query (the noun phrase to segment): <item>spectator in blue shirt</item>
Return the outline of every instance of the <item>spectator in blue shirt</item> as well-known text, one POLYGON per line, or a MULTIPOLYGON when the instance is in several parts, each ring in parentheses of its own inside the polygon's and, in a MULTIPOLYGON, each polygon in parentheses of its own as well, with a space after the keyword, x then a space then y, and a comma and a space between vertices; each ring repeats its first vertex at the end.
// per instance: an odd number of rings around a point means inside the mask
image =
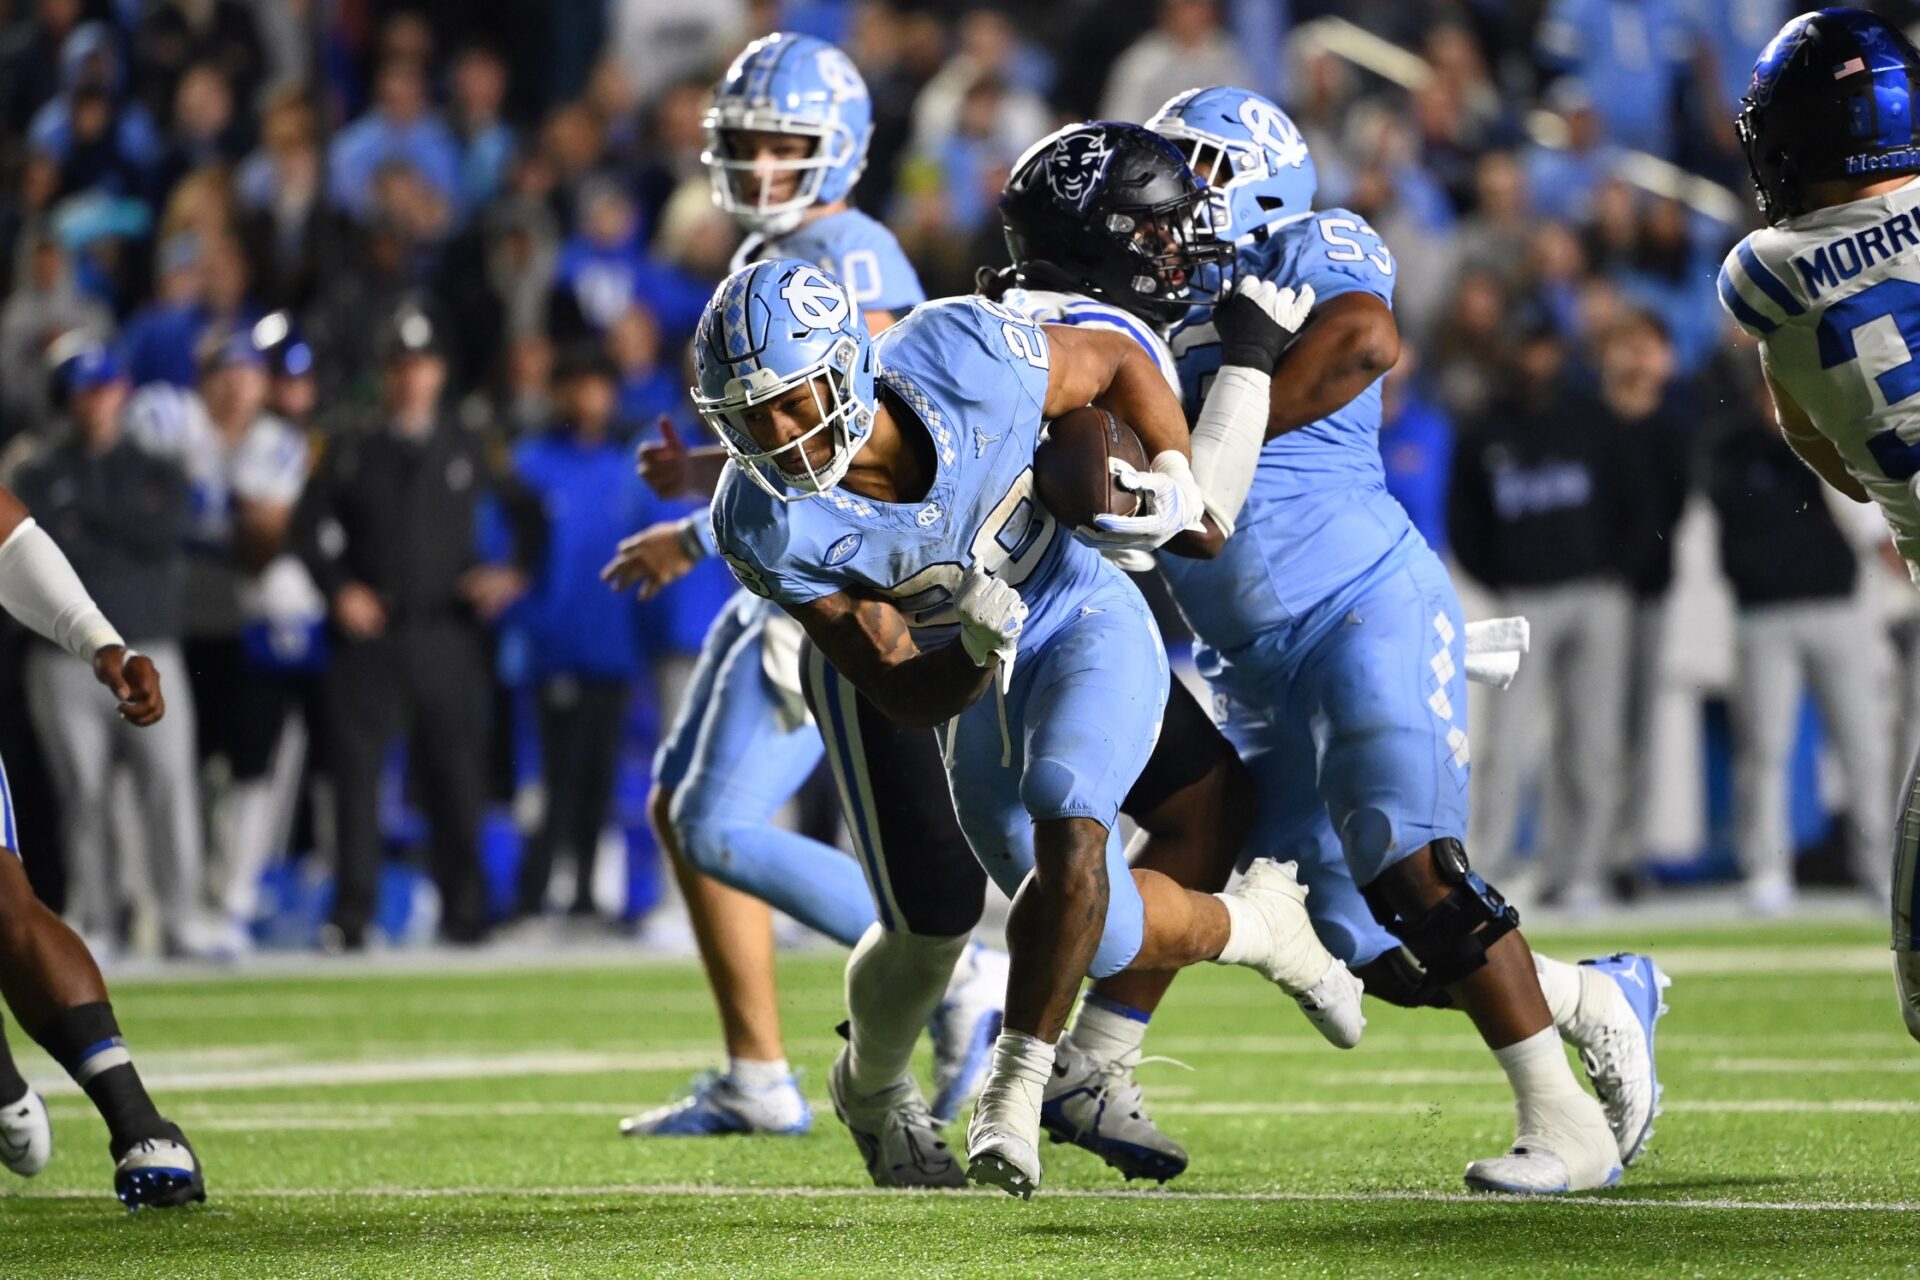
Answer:
MULTIPOLYGON (((143 174, 151 170, 161 157, 163 145, 159 130, 144 106, 126 100, 125 77, 112 28, 97 20, 77 26, 62 44, 60 58, 62 91, 39 107, 30 120, 27 139, 32 149, 53 159, 66 175, 76 160, 75 149, 86 148, 108 151, 115 159, 114 176, 120 179, 122 169, 143 174)), ((123 179, 112 186, 117 194, 133 194, 123 179)), ((78 190, 94 184, 63 182, 66 191, 78 190)))
POLYGON ((461 148, 454 134, 430 105, 424 70, 413 61, 397 57, 384 63, 377 74, 374 108, 338 133, 328 150, 329 194, 334 203, 361 220, 373 213, 375 175, 390 161, 401 161, 413 169, 444 198, 454 200, 461 189, 461 148))
POLYGON ((1678 0, 1551 0, 1539 29, 1538 53, 1541 63, 1551 69, 1578 74, 1591 89, 1595 105, 1611 139, 1623 146, 1672 159, 1676 97, 1688 54, 1688 34, 1678 0))
POLYGON ((476 213, 500 191, 515 150, 515 132, 501 119, 510 81, 507 64, 495 49, 476 45, 463 50, 455 59, 451 77, 451 122, 462 152, 457 202, 463 219, 476 213))
POLYGON ((678 347, 689 338, 711 292, 711 285, 670 264, 655 261, 648 256, 636 204, 624 187, 614 179, 598 176, 582 183, 577 202, 577 228, 561 248, 550 306, 550 328, 557 341, 599 339, 637 300, 644 299, 659 320, 669 346, 678 347))
POLYGON ((1530 201, 1542 217, 1578 224, 1589 218, 1596 190, 1610 178, 1620 163, 1621 149, 1606 139, 1605 127, 1586 84, 1576 76, 1564 76, 1550 86, 1544 100, 1548 108, 1560 116, 1566 127, 1565 147, 1531 146, 1525 160, 1530 201))
POLYGON ((1403 343, 1400 359, 1383 384, 1382 418, 1379 440, 1387 490, 1407 512, 1417 530, 1437 554, 1447 554, 1446 511, 1454 445, 1453 423, 1445 410, 1423 394, 1416 377, 1420 362, 1415 348, 1403 343))
POLYGON ((570 856, 576 869, 572 914, 591 914, 594 852, 607 817, 631 683, 643 671, 640 607, 630 594, 609 592, 597 575, 618 540, 646 522, 650 496, 635 473, 631 450, 614 432, 619 380, 611 361, 597 351, 571 352, 556 364, 552 385, 560 420, 548 431, 524 440, 512 453, 518 479, 542 502, 550 526, 545 563, 509 620, 525 643, 529 675, 536 685, 546 808, 522 862, 517 905, 521 915, 542 911, 556 855, 570 856))
POLYGON ((192 386, 198 376, 194 352, 202 335, 215 325, 231 329, 250 327, 259 314, 248 302, 249 271, 242 249, 226 237, 204 245, 196 234, 184 233, 167 241, 161 248, 156 297, 129 320, 122 337, 130 373, 136 385, 159 381, 182 387, 192 386))

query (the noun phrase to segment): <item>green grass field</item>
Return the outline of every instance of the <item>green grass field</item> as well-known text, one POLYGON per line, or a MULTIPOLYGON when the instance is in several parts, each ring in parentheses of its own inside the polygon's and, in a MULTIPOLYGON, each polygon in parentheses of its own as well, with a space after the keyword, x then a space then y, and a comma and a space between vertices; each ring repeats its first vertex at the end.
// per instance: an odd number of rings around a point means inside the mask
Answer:
MULTIPOLYGON (((0 1176, 0 1276, 15 1277, 1026 1275, 1211 1276, 1218 1274, 1580 1276, 1641 1272, 1664 1276, 1893 1274, 1920 1268, 1915 1170, 1920 1055, 1898 1021, 1881 932, 1863 926, 1797 925, 1752 930, 1633 928, 1606 940, 1653 951, 1676 978, 1660 1039, 1667 1105, 1651 1150, 1618 1190, 1554 1202, 1488 1200, 1463 1193, 1461 1166, 1501 1148, 1513 1132, 1503 1080, 1459 1015, 1371 1007, 1366 1043, 1345 1055, 1324 1046, 1291 1006, 1243 972, 1207 968, 1181 977, 1148 1045, 1192 1067, 1146 1066, 1142 1076, 1160 1120, 1192 1150, 1193 1169, 1163 1191, 1131 1188, 1077 1148, 1049 1147, 1043 1190, 1030 1204, 990 1195, 874 1192, 822 1095, 839 1010, 838 957, 801 955, 783 966, 788 1041, 817 1110, 813 1134, 802 1139, 621 1140, 616 1120, 683 1087, 692 1071, 717 1061, 714 1022, 698 970, 686 961, 411 974, 330 971, 320 959, 302 975, 121 982, 116 995, 122 1023, 162 1106, 191 1133, 207 1167, 212 1199, 194 1212, 128 1216, 109 1195, 104 1130, 83 1099, 14 1031, 24 1071, 47 1090, 58 1130, 54 1164, 31 1184, 0 1176)), ((1543 934, 1537 945, 1567 959, 1603 945, 1593 936, 1543 934)))

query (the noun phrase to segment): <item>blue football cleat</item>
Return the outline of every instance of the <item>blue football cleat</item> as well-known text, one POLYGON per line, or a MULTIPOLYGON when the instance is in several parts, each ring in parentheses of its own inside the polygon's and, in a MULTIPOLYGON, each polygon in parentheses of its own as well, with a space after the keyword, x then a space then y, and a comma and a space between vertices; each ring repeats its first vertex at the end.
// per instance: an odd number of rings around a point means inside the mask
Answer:
POLYGON ((1063 1037, 1057 1047, 1053 1075, 1042 1098, 1041 1123, 1053 1141, 1071 1143, 1094 1153, 1129 1180, 1146 1177, 1162 1184, 1185 1171, 1190 1159, 1182 1146, 1160 1131, 1146 1111, 1141 1088, 1133 1079, 1131 1064, 1104 1063, 1063 1037))
POLYGON ((1629 1166, 1640 1156, 1653 1134, 1653 1122, 1660 1112, 1661 1089, 1656 1071, 1655 1036, 1657 1022, 1668 1010, 1662 994, 1672 982, 1649 956, 1625 953, 1582 961, 1581 967, 1611 979, 1623 999, 1612 1001, 1611 1015, 1590 1016, 1583 997, 1577 1046, 1586 1072, 1614 1133, 1623 1166, 1629 1166))
POLYGON ((205 1184, 199 1160, 184 1139, 152 1138, 137 1142, 120 1156, 116 1167, 114 1183, 116 1195, 130 1211, 146 1208, 175 1207, 206 1200, 205 1184))
POLYGON ((793 1076, 772 1087, 751 1089, 743 1087, 726 1074, 708 1071, 696 1078, 688 1096, 623 1120, 620 1127, 624 1137, 695 1137, 739 1134, 802 1135, 811 1130, 811 1111, 793 1076))

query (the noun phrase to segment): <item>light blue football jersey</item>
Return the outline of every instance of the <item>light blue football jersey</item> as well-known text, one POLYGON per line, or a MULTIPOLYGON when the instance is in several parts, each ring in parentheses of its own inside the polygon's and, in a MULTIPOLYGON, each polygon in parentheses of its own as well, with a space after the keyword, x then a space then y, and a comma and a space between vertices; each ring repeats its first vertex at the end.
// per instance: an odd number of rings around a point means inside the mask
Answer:
POLYGON ((1098 589, 1124 579, 1093 550, 1069 536, 1034 498, 1032 460, 1043 422, 1049 354, 1044 330, 1021 313, 976 297, 944 299, 921 306, 875 341, 879 385, 909 409, 933 441, 937 473, 924 499, 898 504, 868 499, 843 485, 810 498, 782 503, 727 466, 714 502, 714 527, 720 548, 745 586, 784 605, 799 605, 842 590, 878 594, 895 602, 926 648, 951 640, 956 626, 951 598, 968 568, 978 563, 1019 591, 1031 610, 1020 640, 1021 651, 1040 645, 1098 589))
MULTIPOLYGON (((1206 644, 1229 650, 1310 610, 1388 554, 1412 529, 1409 517, 1387 490, 1379 446, 1381 391, 1378 380, 1336 413, 1266 443, 1234 535, 1216 560, 1202 561, 1161 553, 1158 561, 1190 626, 1206 644)), ((1345 210, 1331 208, 1280 226, 1263 242, 1242 244, 1238 266, 1282 286, 1313 285, 1317 305, 1356 291, 1369 292, 1391 306, 1395 264, 1387 248, 1361 217, 1345 210)), ((1185 322, 1171 337, 1189 418, 1196 416, 1221 362, 1218 335, 1210 319, 1185 322)))
POLYGON ((858 209, 850 209, 805 223, 783 237, 750 236, 737 251, 731 269, 736 270, 756 260, 779 257, 798 258, 815 264, 845 283, 855 305, 863 311, 889 311, 897 317, 927 299, 922 284, 891 231, 858 209))

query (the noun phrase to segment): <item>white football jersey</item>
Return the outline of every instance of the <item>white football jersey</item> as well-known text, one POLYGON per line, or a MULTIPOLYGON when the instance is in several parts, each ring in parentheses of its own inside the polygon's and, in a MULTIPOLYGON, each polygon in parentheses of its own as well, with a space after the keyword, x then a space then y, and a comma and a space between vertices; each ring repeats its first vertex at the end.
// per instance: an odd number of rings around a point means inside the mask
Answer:
POLYGON ((1719 273, 1718 290, 1724 308, 1743 329, 1760 340, 1764 361, 1775 379, 1837 449, 1848 470, 1877 502, 1916 581, 1920 582, 1920 364, 1920 181, 1920 177, 1886 194, 1823 209, 1750 234, 1729 255, 1719 273))
POLYGON ((1135 339, 1151 356, 1177 396, 1181 390, 1175 358, 1165 339, 1147 322, 1122 309, 1084 294, 1030 289, 1017 286, 1008 290, 1001 300, 1002 304, 1028 315, 1041 324, 1069 324, 1117 331, 1135 339))

